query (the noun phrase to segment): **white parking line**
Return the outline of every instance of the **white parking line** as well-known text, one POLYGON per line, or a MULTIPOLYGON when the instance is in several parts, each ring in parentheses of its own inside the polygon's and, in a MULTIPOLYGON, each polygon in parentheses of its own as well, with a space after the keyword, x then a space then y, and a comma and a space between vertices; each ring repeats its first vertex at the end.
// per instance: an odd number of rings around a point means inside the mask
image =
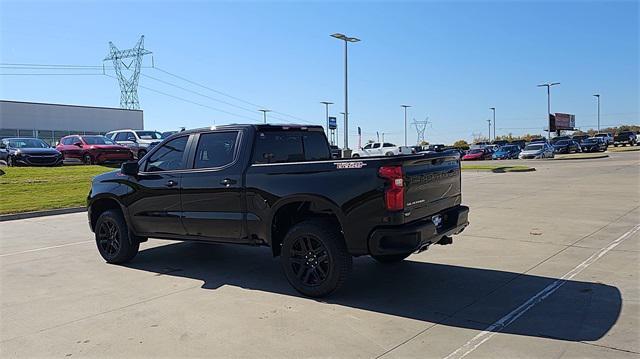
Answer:
POLYGON ((446 359, 463 358, 472 352, 496 334, 512 323, 536 305, 551 295, 569 280, 570 280, 583 271, 592 264, 632 235, 640 230, 640 223, 622 235, 578 265, 559 279, 550 284, 517 308, 495 322, 462 346, 447 356, 446 359))
POLYGON ((0 254, 0 257, 3 257, 15 255, 27 253, 52 249, 69 246, 81 244, 85 243, 94 242, 93 240, 88 240, 86 241, 76 242, 53 246, 39 248, 16 252, 4 254, 0 254))

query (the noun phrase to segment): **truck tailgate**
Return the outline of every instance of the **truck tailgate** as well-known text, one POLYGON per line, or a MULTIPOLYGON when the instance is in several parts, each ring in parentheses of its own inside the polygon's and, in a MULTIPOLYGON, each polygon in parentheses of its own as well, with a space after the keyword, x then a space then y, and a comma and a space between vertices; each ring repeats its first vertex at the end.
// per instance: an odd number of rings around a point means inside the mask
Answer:
POLYGON ((405 209, 404 213, 405 223, 432 215, 443 210, 461 204, 461 176, 459 155, 455 152, 444 152, 433 154, 426 154, 422 157, 403 162, 403 168, 405 188, 405 209))

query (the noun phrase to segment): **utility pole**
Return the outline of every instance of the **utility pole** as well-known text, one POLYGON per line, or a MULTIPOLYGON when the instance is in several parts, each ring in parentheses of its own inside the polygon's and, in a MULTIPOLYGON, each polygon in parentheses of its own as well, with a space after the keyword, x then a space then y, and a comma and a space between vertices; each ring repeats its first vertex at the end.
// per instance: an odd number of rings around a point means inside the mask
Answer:
POLYGON ((400 106, 404 108, 404 146, 407 146, 407 108, 411 107, 413 106, 403 104, 403 105, 400 106))
POLYGON ((429 117, 426 117, 424 121, 417 121, 414 117, 412 124, 415 126, 417 135, 417 139, 416 144, 420 144, 425 141, 425 133, 427 125, 431 123, 429 120, 429 117))
POLYGON ((268 109, 259 109, 261 110, 257 110, 264 113, 263 114, 264 124, 268 123, 267 122, 267 113, 272 111, 268 109))
POLYGON ((496 130, 495 125, 496 121, 495 120, 496 112, 496 108, 494 107, 489 108, 493 111, 493 122, 494 142, 496 139, 496 130))
POLYGON ((489 137, 489 141, 490 143, 491 131, 491 119, 487 119, 486 121, 488 122, 489 137))
POLYGON ((597 126, 598 134, 600 131, 600 94, 594 94, 593 96, 597 98, 597 126))
POLYGON ((134 48, 123 50, 118 50, 116 46, 111 42, 109 42, 109 55, 102 61, 112 61, 119 84, 121 92, 120 103, 120 107, 124 109, 140 109, 137 91, 142 60, 142 56, 153 53, 144 48, 144 35, 142 35, 134 48), (132 72, 130 76, 123 75, 123 68, 132 72), (133 59, 127 64, 124 63, 123 59, 133 59))
MULTIPOLYGON (((345 131, 347 131, 346 126, 347 117, 345 112, 340 112, 341 115, 343 115, 343 121, 345 125, 345 130, 344 128, 345 134, 344 133, 345 140, 348 136, 348 133, 345 131)), ((337 134, 336 137, 339 137, 337 134)), ((346 147, 346 142, 345 141, 345 145, 346 147)), ((347 149, 345 146, 345 148, 342 149, 347 149)), ((336 141, 337 143, 337 140, 336 141)))
POLYGON ((551 129, 551 122, 550 101, 550 88, 553 86, 561 84, 559 82, 555 82, 553 83, 548 83, 536 85, 539 87, 546 87, 547 89, 547 94, 548 102, 547 110, 548 117, 547 115, 548 129, 548 138, 550 141, 551 135, 550 137, 551 129))
POLYGON ((344 149, 348 149, 348 86, 348 43, 352 41, 352 43, 361 41, 360 39, 353 37, 349 37, 340 33, 336 33, 331 35, 333 37, 344 41, 344 73, 345 75, 344 80, 345 98, 345 102, 344 119, 345 117, 344 126, 344 149))

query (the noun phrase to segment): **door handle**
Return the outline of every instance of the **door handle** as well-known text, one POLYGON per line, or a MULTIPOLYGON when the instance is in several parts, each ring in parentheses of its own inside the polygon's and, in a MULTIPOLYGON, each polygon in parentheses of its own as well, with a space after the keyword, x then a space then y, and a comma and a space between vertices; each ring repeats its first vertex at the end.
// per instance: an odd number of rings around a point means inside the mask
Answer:
POLYGON ((170 180, 164 185, 167 187, 173 187, 177 185, 178 183, 176 181, 170 180))
POLYGON ((237 181, 232 179, 226 178, 219 183, 227 187, 233 184, 237 183, 237 181))

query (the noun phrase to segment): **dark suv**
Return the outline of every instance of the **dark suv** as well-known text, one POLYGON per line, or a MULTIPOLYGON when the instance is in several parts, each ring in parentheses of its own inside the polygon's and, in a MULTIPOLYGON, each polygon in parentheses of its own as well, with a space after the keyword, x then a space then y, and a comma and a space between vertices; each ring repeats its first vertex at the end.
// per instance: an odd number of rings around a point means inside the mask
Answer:
POLYGON ((42 140, 35 138, 5 138, 0 141, 0 161, 4 161, 9 166, 58 166, 63 164, 63 157, 61 153, 42 140))

